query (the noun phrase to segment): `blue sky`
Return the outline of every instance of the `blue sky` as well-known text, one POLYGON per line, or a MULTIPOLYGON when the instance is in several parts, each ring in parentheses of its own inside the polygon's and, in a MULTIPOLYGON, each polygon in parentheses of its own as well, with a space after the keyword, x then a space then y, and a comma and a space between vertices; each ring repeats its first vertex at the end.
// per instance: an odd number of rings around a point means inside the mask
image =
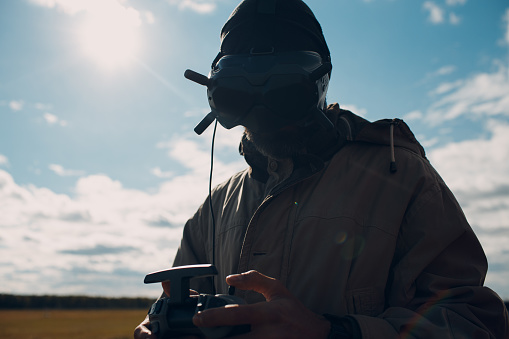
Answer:
MULTIPOLYGON (((182 77, 187 68, 206 74, 218 50, 220 28, 239 1, 235 0, 88 0, 9 0, 0 2, 0 293, 75 294, 119 296, 157 296, 160 287, 142 285, 144 274, 170 265, 181 236, 182 227, 207 195, 211 130, 198 137, 191 130, 208 111, 205 89, 182 77)), ((445 0, 423 1, 383 0, 307 0, 322 25, 331 52, 334 68, 328 99, 371 120, 399 117, 407 122, 426 149, 428 157, 456 195, 486 251, 490 267, 486 284, 509 300, 509 4, 504 0, 445 0)), ((216 184, 246 166, 236 151, 241 129, 218 130, 214 179, 216 184)))

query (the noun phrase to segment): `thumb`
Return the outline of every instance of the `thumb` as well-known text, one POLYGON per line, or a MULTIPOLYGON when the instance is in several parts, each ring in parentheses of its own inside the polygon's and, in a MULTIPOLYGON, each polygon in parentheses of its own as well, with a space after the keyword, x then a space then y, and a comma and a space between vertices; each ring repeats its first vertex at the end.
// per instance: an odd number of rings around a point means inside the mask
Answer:
MULTIPOLYGON (((162 287, 167 297, 170 297, 170 291, 171 285, 170 281, 164 281, 160 284, 162 284, 162 287)), ((198 295, 199 293, 197 291, 193 290, 189 289, 190 295, 198 295)))
POLYGON ((253 270, 251 271, 240 274, 231 275, 226 278, 226 282, 230 285, 243 290, 251 290, 262 294, 268 302, 269 301, 280 298, 291 297, 291 294, 281 282, 275 279, 262 274, 253 270))

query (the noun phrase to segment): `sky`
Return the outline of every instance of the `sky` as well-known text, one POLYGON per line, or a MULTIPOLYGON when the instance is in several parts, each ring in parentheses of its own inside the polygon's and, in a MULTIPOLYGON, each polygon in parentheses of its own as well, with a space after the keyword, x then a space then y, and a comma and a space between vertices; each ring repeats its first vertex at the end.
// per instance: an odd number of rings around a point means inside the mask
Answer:
MULTIPOLYGON (((206 75, 219 47, 219 31, 239 0, 2 0, 0 10, 0 293, 157 297, 161 286, 143 285, 144 274, 170 266, 180 241, 183 225, 207 196, 212 129, 197 137, 193 127, 209 112, 205 88, 183 78, 184 71, 189 68, 206 75)), ((508 301, 509 297, 509 4, 506 0, 307 0, 323 28, 332 55, 333 71, 327 99, 372 121, 385 118, 403 118, 426 149, 427 157, 454 193, 485 250, 490 265, 485 284, 508 301)), ((246 166, 237 151, 242 129, 218 130, 215 152, 213 186, 246 166)))

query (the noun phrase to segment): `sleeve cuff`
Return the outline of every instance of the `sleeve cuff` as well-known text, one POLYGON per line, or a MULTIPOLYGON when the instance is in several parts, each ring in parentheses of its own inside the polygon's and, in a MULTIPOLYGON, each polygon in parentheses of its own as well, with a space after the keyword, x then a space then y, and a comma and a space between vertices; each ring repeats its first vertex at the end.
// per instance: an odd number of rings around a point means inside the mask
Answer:
POLYGON ((359 326, 354 318, 346 316, 340 317, 328 314, 324 314, 324 316, 331 324, 331 329, 327 339, 361 339, 361 332, 359 326))

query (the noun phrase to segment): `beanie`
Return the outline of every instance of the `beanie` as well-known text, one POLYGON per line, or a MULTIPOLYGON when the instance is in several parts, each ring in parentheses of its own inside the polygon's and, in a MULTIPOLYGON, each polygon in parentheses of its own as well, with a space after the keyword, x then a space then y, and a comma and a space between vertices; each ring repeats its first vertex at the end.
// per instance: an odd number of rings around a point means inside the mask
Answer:
POLYGON ((221 30, 221 42, 220 55, 249 53, 258 48, 273 48, 274 52, 306 50, 318 52, 326 60, 330 60, 330 53, 320 25, 310 8, 301 0, 243 0, 234 10, 221 30))

